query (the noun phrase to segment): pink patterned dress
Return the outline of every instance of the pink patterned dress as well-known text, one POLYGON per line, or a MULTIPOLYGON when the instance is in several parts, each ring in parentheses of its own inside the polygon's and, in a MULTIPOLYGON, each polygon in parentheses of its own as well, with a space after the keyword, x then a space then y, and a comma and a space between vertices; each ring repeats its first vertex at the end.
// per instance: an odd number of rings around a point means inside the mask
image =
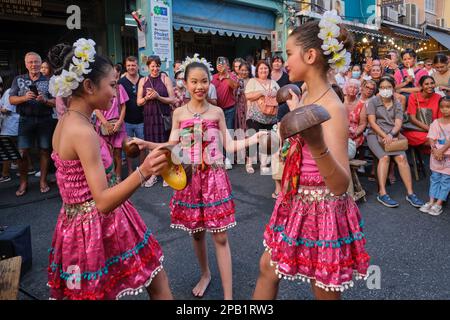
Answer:
MULTIPOLYGON (((49 250, 48 285, 50 289, 50 299, 86 300, 117 299, 124 295, 131 295, 143 291, 162 268, 163 255, 160 246, 131 203, 126 201, 111 212, 103 213, 96 208, 80 160, 62 160, 55 151, 52 155, 57 169, 56 176, 63 203, 57 222, 52 242, 52 246, 49 250)), ((110 185, 114 183, 114 168, 111 156, 105 143, 102 139, 102 157, 110 185)))
POLYGON ((311 155, 308 147, 298 135, 290 139, 291 144, 282 181, 283 189, 281 195, 277 200, 273 213, 264 233, 264 244, 271 256, 271 261, 275 264, 277 276, 291 280, 316 281, 317 286, 328 291, 342 291, 353 285, 352 277, 354 273, 358 279, 366 276, 370 258, 365 249, 366 240, 362 228, 364 224, 357 206, 350 196, 346 194, 342 196, 337 196, 331 193, 327 188, 311 155))
POLYGON ((184 162, 189 161, 192 166, 192 179, 184 190, 176 191, 170 202, 171 214, 171 227, 187 231, 191 234, 202 231, 215 232, 222 232, 236 225, 235 218, 235 207, 229 179, 223 164, 223 154, 219 143, 220 135, 218 121, 202 119, 191 119, 180 122, 181 157, 184 162))

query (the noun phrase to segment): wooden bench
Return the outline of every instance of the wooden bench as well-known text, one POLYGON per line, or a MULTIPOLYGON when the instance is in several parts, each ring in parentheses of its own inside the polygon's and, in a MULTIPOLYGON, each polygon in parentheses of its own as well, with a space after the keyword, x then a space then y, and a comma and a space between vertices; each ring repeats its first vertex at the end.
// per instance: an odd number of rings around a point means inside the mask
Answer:
POLYGON ((354 191, 353 198, 356 201, 363 199, 365 203, 366 201, 366 193, 361 184, 359 179, 357 170, 362 166, 365 166, 367 163, 367 161, 355 159, 351 160, 350 161, 350 166, 352 178, 352 182, 354 187, 354 191))
POLYGON ((411 153, 412 161, 412 167, 413 171, 416 181, 420 181, 420 171, 426 179, 427 173, 420 149, 418 147, 414 147, 410 146, 409 149, 411 153))
POLYGON ((19 285, 22 259, 21 256, 14 257, 0 261, 0 300, 17 300, 19 289, 19 285))

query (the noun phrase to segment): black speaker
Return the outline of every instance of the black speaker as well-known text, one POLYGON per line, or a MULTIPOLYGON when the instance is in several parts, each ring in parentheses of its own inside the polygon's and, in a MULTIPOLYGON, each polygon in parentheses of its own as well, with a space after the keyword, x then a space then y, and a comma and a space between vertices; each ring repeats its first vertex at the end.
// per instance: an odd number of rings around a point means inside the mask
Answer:
POLYGON ((17 256, 22 256, 21 277, 32 268, 32 254, 31 237, 30 226, 0 226, 0 260, 1 260, 17 256))

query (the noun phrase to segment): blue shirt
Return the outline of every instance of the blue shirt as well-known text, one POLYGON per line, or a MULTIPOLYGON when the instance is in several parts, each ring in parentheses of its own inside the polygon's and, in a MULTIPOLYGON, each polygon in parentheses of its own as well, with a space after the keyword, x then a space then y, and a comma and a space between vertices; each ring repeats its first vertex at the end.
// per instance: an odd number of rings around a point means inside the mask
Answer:
POLYGON ((16 113, 16 106, 10 104, 9 99, 10 93, 10 89, 8 89, 0 100, 0 107, 11 112, 5 115, 2 123, 0 135, 3 136, 18 136, 18 128, 20 115, 16 113))

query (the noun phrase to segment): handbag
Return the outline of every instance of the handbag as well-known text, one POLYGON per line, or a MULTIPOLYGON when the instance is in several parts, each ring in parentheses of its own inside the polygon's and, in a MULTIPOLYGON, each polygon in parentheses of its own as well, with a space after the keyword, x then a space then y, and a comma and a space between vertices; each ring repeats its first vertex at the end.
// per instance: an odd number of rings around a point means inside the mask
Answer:
MULTIPOLYGON (((432 122, 432 110, 428 108, 421 108, 420 105, 417 94, 415 95, 418 107, 416 113, 416 119, 421 122, 427 125, 428 126, 430 126, 432 122)), ((428 132, 427 131, 421 128, 410 122, 410 118, 408 114, 406 112, 404 115, 404 119, 402 127, 402 129, 414 131, 424 132, 428 132)))
POLYGON ((379 142, 385 152, 389 152, 406 151, 408 148, 408 141, 406 137, 400 134, 399 134, 397 140, 393 140, 390 144, 384 144, 384 143, 381 137, 378 137, 379 142))
MULTIPOLYGON (((172 116, 171 114, 167 115, 163 114, 162 109, 161 111, 160 101, 158 100, 157 99, 156 103, 160 112, 163 123, 164 131, 171 131, 172 127, 172 116)), ((153 90, 155 90, 151 81, 150 79, 150 84, 153 90)))
MULTIPOLYGON (((112 133, 109 132, 107 126, 103 124, 101 124, 100 127, 100 133, 104 136, 111 136, 115 134, 114 132, 112 133)), ((119 84, 117 84, 116 89, 116 95, 118 100, 119 106, 119 114, 120 116, 122 109, 121 111, 120 96, 119 84)), ((107 120, 108 123, 114 126, 119 120, 118 118, 114 118, 107 120)))
MULTIPOLYGON (((258 99, 258 106, 260 110, 264 115, 269 116, 273 116, 277 115, 278 109, 278 104, 276 100, 276 97, 271 95, 265 95, 265 96, 258 99)), ((271 85, 270 83, 268 91, 267 89, 266 91, 270 93, 271 91, 271 85)), ((263 88, 265 87, 260 83, 263 88)))

